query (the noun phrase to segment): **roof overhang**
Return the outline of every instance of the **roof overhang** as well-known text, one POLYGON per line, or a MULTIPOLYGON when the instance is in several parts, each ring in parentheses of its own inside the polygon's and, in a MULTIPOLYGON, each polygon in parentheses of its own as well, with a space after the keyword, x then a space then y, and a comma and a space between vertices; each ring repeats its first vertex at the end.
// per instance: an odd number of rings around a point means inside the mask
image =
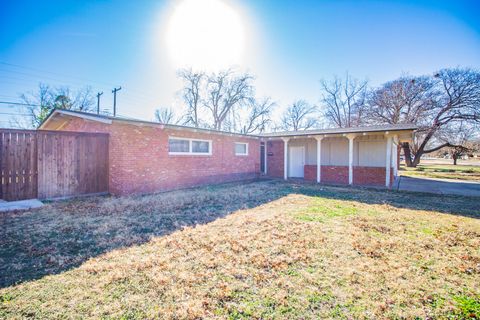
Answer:
POLYGON ((47 117, 44 122, 37 128, 41 130, 60 130, 73 118, 80 118, 89 121, 93 121, 111 125, 114 122, 120 122, 136 126, 147 126, 164 129, 168 129, 180 131, 185 131, 199 133, 223 135, 230 136, 234 136, 252 139, 259 139, 258 135, 253 135, 229 132, 222 131, 204 128, 200 128, 170 124, 164 124, 155 122, 119 117, 115 117, 104 115, 100 115, 83 112, 60 109, 54 109, 47 117))
POLYGON ((60 130, 64 124, 68 122, 72 117, 85 119, 86 120, 98 122, 106 124, 111 124, 112 120, 107 118, 99 117, 95 115, 91 115, 84 113, 80 113, 72 111, 59 109, 54 109, 41 124, 38 129, 43 130, 53 129, 54 130, 60 130))
POLYGON ((408 124, 403 124, 399 125, 380 126, 364 127, 342 128, 329 129, 313 130, 285 132, 278 132, 261 134, 262 140, 289 139, 301 139, 323 137, 321 138, 332 137, 364 136, 373 135, 398 136, 404 139, 411 139, 413 132, 418 128, 414 125, 408 124))
POLYGON ((216 130, 204 128, 199 128, 186 126, 161 123, 121 117, 114 117, 106 115, 99 115, 85 112, 60 109, 54 109, 46 118, 38 129, 45 130, 61 130, 73 118, 80 118, 88 121, 92 121, 110 125, 114 122, 120 122, 138 126, 149 126, 164 129, 222 135, 244 137, 244 138, 268 140, 279 139, 296 139, 305 138, 328 137, 362 136, 371 135, 389 135, 394 136, 403 141, 410 141, 417 126, 410 124, 400 124, 362 127, 325 129, 298 131, 291 131, 257 134, 243 134, 216 130))

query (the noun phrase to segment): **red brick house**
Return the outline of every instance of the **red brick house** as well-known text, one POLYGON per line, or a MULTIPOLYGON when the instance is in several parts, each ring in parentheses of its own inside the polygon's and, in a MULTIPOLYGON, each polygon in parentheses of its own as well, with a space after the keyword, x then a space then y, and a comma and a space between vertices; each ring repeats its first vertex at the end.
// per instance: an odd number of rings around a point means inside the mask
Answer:
POLYGON ((397 173, 397 146, 399 142, 411 140, 412 133, 416 128, 412 125, 397 125, 343 129, 314 130, 297 132, 284 132, 256 135, 245 135, 233 133, 115 117, 63 110, 54 110, 42 124, 39 130, 54 130, 108 133, 110 137, 109 144, 109 192, 118 195, 149 193, 182 188, 205 184, 250 179, 263 175, 282 178, 302 178, 319 182, 342 184, 377 185, 390 186, 397 173))

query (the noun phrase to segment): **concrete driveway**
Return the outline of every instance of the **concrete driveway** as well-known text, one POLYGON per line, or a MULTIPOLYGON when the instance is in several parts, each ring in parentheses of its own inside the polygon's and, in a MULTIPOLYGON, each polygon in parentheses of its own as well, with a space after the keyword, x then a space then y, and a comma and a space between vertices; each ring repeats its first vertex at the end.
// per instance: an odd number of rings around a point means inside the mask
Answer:
POLYGON ((393 187, 398 190, 418 192, 422 192, 444 194, 449 194, 467 196, 476 196, 480 197, 480 183, 470 181, 460 180, 433 179, 429 178, 417 178, 400 176, 393 187))

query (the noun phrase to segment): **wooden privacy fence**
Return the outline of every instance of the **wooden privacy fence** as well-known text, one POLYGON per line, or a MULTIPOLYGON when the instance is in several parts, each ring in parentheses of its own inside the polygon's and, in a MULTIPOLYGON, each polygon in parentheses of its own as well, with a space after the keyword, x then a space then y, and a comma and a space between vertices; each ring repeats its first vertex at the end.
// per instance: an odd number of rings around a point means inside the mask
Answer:
POLYGON ((58 131, 0 129, 0 199, 9 201, 34 198, 45 199, 73 196, 84 194, 108 193, 108 134, 58 131))

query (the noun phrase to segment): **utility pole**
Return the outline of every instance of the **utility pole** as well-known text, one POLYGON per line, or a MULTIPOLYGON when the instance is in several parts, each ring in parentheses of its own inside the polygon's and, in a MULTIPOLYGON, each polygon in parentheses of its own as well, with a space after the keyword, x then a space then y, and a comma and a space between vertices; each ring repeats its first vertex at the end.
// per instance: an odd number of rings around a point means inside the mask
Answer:
POLYGON ((101 113, 100 112, 100 97, 103 93, 104 92, 101 92, 97 93, 97 114, 101 113))
POLYGON ((114 88, 112 91, 112 92, 114 95, 113 113, 114 118, 116 115, 116 95, 117 91, 120 91, 121 89, 121 87, 117 88, 114 88))

